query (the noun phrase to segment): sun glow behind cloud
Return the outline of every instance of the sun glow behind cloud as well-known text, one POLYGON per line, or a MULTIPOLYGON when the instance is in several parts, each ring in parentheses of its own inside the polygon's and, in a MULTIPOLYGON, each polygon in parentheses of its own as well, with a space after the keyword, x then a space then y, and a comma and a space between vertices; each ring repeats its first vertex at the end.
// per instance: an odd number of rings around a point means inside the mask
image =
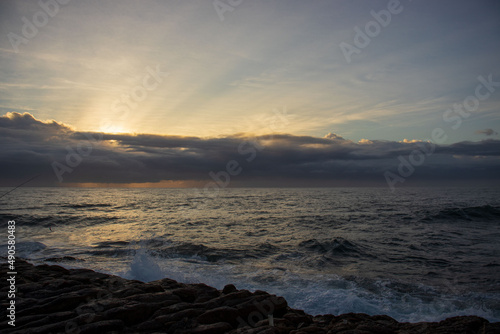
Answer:
MULTIPOLYGON (((489 2, 459 3, 448 0, 432 8, 420 3, 403 4, 405 8, 362 52, 352 63, 347 64, 339 47, 340 42, 352 42, 355 25, 361 26, 371 19, 370 11, 385 9, 388 1, 339 1, 312 3, 292 0, 285 3, 256 1, 241 3, 222 23, 210 2, 171 1, 167 2, 126 0, 93 3, 74 1, 64 6, 37 35, 15 53, 4 33, 0 39, 0 63, 3 69, 0 84, 0 111, 29 111, 39 119, 56 119, 84 131, 147 133, 210 137, 240 133, 266 134, 273 131, 261 120, 272 115, 274 109, 286 108, 292 117, 283 132, 320 137, 332 130, 354 140, 371 139, 402 140, 406 138, 426 139, 433 128, 441 125, 443 111, 473 92, 477 75, 495 73, 498 50, 496 38, 500 29, 497 21, 498 6, 489 2), (166 74, 156 82, 150 78, 144 91, 145 76, 158 66, 166 74), (113 126, 102 126, 107 119, 113 126)), ((449 141, 479 140, 475 132, 498 124, 499 94, 481 103, 481 108, 464 123, 461 130, 449 134, 449 141)), ((35 1, 3 1, 0 17, 7 31, 20 33, 23 22, 20 17, 32 17, 40 8, 35 1)))
POLYGON ((0 116, 0 141, 3 145, 0 155, 0 184, 14 186, 35 175, 40 175, 35 181, 39 185, 48 186, 57 184, 84 187, 159 187, 163 188, 184 187, 208 188, 214 190, 230 186, 329 186, 378 185, 385 184, 384 171, 397 169, 401 157, 408 159, 415 152, 428 152, 431 147, 434 153, 425 156, 425 164, 418 166, 418 171, 405 185, 415 180, 435 184, 436 180, 440 182, 481 182, 489 184, 500 181, 498 174, 500 159, 500 140, 488 139, 478 142, 463 142, 450 145, 436 145, 418 140, 392 141, 364 140, 356 142, 330 132, 325 137, 301 136, 283 133, 276 133, 259 136, 238 135, 207 138, 191 136, 79 132, 64 124, 52 121, 41 121, 28 114, 11 113, 7 116, 0 116))
POLYGON ((104 132, 113 134, 124 133, 130 133, 130 131, 129 130, 119 126, 101 126, 99 130, 101 130, 98 132, 104 132))

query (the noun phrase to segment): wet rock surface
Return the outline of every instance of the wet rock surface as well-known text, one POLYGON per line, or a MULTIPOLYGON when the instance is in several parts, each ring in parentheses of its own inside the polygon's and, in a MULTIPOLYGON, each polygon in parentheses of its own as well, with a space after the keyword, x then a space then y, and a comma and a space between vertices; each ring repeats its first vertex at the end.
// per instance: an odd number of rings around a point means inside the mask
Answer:
MULTIPOLYGON (((500 323, 490 323, 483 318, 472 316, 453 317, 436 323, 400 323, 387 316, 369 316, 365 314, 322 315, 312 316, 289 307, 285 299, 262 291, 251 292, 237 289, 234 285, 228 285, 221 291, 203 284, 183 284, 167 278, 149 283, 125 279, 84 269, 67 269, 54 265, 35 265, 17 259, 16 304, 15 327, 9 325, 7 315, 8 300, 2 297, 0 333, 192 333, 207 334, 230 333, 284 333, 296 334, 303 333, 381 334, 402 333, 436 333, 441 334, 474 333, 489 334, 500 333, 500 323)), ((7 296, 8 287, 5 279, 1 281, 0 294, 7 296)), ((2 272, 7 273, 7 264, 1 264, 2 272)))

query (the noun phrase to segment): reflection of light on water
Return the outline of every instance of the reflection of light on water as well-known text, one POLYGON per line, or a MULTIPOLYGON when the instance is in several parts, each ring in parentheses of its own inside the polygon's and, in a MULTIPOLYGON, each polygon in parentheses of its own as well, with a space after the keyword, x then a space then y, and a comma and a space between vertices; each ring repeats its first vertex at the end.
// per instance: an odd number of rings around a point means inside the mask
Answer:
POLYGON ((135 240, 140 232, 139 227, 135 224, 119 224, 101 225, 91 226, 80 230, 68 236, 70 240, 82 246, 86 246, 90 245, 94 247, 100 243, 105 242, 117 242, 121 241, 128 242, 135 240))
MULTIPOLYGON (((216 198, 207 197, 193 189, 112 189, 118 185, 108 184, 109 188, 19 189, 17 197, 11 197, 12 213, 24 220, 19 225, 19 242, 33 242, 20 247, 28 258, 41 260, 67 256, 75 259, 55 263, 64 266, 83 267, 134 279, 149 281, 167 277, 182 282, 202 282, 220 289, 226 284, 233 283, 238 289, 263 290, 285 296, 290 306, 315 314, 357 312, 389 315, 404 321, 440 320, 457 315, 480 315, 493 322, 500 318, 498 293, 481 293, 481 286, 471 283, 469 269, 460 267, 462 261, 449 256, 440 261, 427 251, 445 252, 454 255, 456 245, 461 245, 462 257, 482 254, 477 265, 477 271, 495 283, 494 270, 498 262, 490 248, 496 245, 490 236, 497 232, 497 225, 489 223, 487 233, 481 225, 457 224, 454 217, 462 213, 445 195, 425 212, 412 201, 421 200, 415 189, 402 197, 408 204, 391 204, 387 198, 387 208, 380 212, 378 204, 372 202, 379 190, 314 190, 226 189, 216 198), (451 243, 462 239, 455 234, 469 231, 488 243, 469 246, 451 243), (421 217, 433 217, 433 210, 445 217, 422 223, 421 217), (407 255, 419 256, 414 261, 407 255), (24 213, 27 206, 32 214, 24 213), (404 221, 416 224, 400 224, 404 221)), ((162 181, 154 185, 169 186, 175 181, 162 181)), ((480 209, 489 218, 491 208, 480 209)), ((478 211, 473 201, 470 210, 478 211)), ((128 187, 151 185, 140 183, 128 187)), ((482 286, 490 292, 492 286, 482 286)))

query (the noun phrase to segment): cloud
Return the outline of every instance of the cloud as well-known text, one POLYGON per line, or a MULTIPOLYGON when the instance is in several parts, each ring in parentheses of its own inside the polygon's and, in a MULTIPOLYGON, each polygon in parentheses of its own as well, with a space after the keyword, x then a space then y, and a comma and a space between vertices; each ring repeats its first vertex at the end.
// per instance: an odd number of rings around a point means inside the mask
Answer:
POLYGON ((344 138, 334 133, 329 133, 325 135, 324 138, 328 139, 337 140, 345 140, 344 138))
POLYGON ((34 116, 27 112, 22 114, 15 112, 9 112, 4 116, 0 116, 0 127, 20 130, 41 131, 55 132, 70 131, 71 127, 55 121, 47 121, 45 122, 35 119, 34 116))
POLYGON ((474 133, 479 134, 483 134, 487 136, 498 135, 498 132, 497 132, 490 128, 482 130, 478 130, 474 133))
MULTIPOLYGON (((209 138, 144 134, 118 134, 83 132, 76 131, 69 126, 55 121, 41 121, 29 114, 10 113, 0 117, 0 137, 2 149, 0 153, 0 185, 13 186, 35 175, 42 174, 32 185, 58 185, 59 181, 54 170, 54 164, 64 171, 62 175, 63 183, 104 183, 108 184, 173 182, 182 181, 204 183, 212 181, 225 183, 224 174, 231 170, 231 186, 278 185, 298 186, 323 185, 385 185, 384 171, 397 171, 401 157, 407 160, 415 151, 430 150, 431 143, 419 141, 390 141, 364 140, 356 143, 331 133, 323 138, 286 134, 260 135, 240 134, 214 138, 209 138)), ((500 140, 489 139, 477 142, 463 142, 445 146, 434 146, 434 154, 428 155, 408 182, 444 182, 490 180, 499 181, 498 169, 500 165, 500 140)))
POLYGON ((420 140, 414 140, 416 139, 409 140, 405 138, 406 139, 402 139, 404 140, 399 142, 406 143, 414 143, 423 142, 420 140))
POLYGON ((14 145, 37 147, 41 145, 46 145, 50 142, 54 142, 54 145, 58 145, 63 137, 71 136, 75 132, 70 126, 54 121, 43 121, 35 119, 34 116, 26 112, 22 114, 15 112, 9 112, 4 116, 0 116, 0 139, 2 144, 6 145, 3 152, 10 151, 10 148, 18 148, 14 145))

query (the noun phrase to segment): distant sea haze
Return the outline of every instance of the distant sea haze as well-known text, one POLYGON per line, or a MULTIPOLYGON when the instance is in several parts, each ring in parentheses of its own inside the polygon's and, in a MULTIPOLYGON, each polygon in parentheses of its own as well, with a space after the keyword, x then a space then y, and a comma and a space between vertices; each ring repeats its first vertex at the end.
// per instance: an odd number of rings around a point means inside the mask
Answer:
MULTIPOLYGON (((457 315, 477 315, 492 321, 500 321, 500 190, 496 188, 406 188, 391 192, 386 188, 222 189, 217 197, 205 197, 192 189, 20 188, 0 200, 1 225, 6 229, 8 220, 16 220, 17 254, 34 262, 56 263, 68 267, 83 267, 144 281, 168 277, 184 282, 202 282, 220 288, 231 282, 240 288, 265 290, 285 297, 291 306, 313 314, 360 312, 371 314, 386 314, 400 321, 434 321, 457 315)), ((5 244, 0 247, 4 257, 7 249, 5 244)))

